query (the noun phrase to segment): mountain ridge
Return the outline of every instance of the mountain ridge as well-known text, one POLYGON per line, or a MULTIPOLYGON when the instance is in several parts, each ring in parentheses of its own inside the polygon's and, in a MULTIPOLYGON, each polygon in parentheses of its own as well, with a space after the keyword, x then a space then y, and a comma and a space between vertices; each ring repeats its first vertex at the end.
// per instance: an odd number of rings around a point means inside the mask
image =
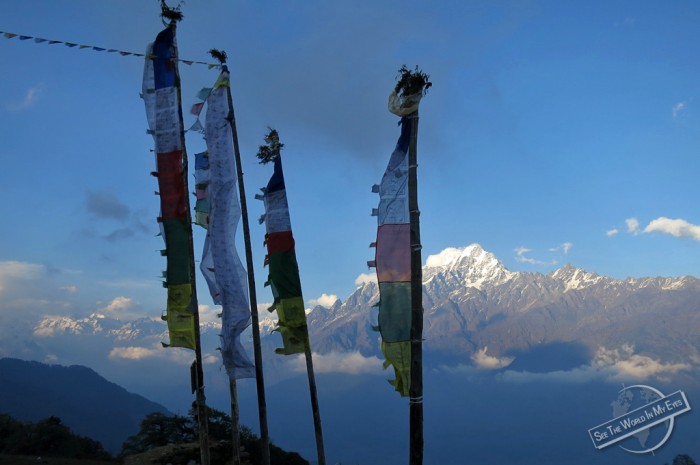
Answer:
POLYGON ((74 433, 100 441, 106 449, 112 453, 119 452, 124 441, 129 436, 137 433, 142 419, 148 414, 153 412, 170 413, 165 407, 136 394, 130 392, 115 383, 108 381, 89 367, 78 365, 65 366, 44 364, 36 361, 26 361, 13 358, 0 358, 0 411, 22 421, 37 421, 53 416, 59 417, 74 433))
MULTIPOLYGON (((700 339, 689 328, 700 331, 700 279, 687 276, 677 278, 653 277, 619 279, 609 278, 568 264, 546 275, 538 272, 512 272, 476 243, 463 248, 451 248, 427 259, 423 277, 425 322, 424 327, 424 350, 430 355, 458 363, 472 363, 474 357, 487 348, 494 356, 502 357, 543 344, 560 343, 580 344, 587 349, 591 360, 600 349, 631 346, 652 359, 699 359, 700 339), (659 331, 668 333, 666 340, 658 335, 659 331)), ((369 314, 372 306, 380 297, 376 283, 363 283, 336 311, 346 318, 337 319, 320 318, 310 326, 315 349, 322 352, 356 350, 366 355, 378 354, 378 334, 372 331, 369 314), (355 339, 337 336, 355 334, 355 339)))

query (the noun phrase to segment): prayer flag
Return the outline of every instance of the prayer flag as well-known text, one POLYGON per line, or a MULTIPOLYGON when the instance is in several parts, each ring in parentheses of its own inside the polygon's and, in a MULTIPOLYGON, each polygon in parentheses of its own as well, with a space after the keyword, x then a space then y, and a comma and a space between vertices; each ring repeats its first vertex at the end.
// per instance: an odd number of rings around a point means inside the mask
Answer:
POLYGON ((149 45, 145 62, 142 95, 144 99, 149 129, 155 140, 156 171, 159 187, 161 213, 159 219, 162 235, 165 242, 165 250, 161 252, 167 259, 166 279, 164 284, 168 291, 166 314, 170 342, 168 346, 195 349, 195 332, 194 317, 197 310, 193 290, 194 278, 191 271, 191 259, 192 255, 190 214, 188 208, 189 204, 186 192, 186 155, 183 143, 183 130, 182 113, 179 95, 179 80, 177 68, 177 49, 174 24, 160 32, 153 43, 149 45))
POLYGON ((401 119, 401 134, 389 162, 380 184, 373 186, 372 191, 379 194, 380 199, 378 208, 373 210, 378 219, 377 239, 375 243, 375 260, 367 264, 376 267, 380 295, 378 320, 380 333, 382 338, 382 350, 386 358, 385 367, 393 366, 396 379, 390 382, 403 397, 409 395, 410 377, 410 335, 412 318, 411 309, 411 268, 410 223, 408 204, 408 150, 411 131, 412 120, 405 117, 401 119))
POLYGON ((283 347, 275 352, 287 355, 305 352, 309 347, 308 331, 293 237, 281 160, 279 156, 274 161, 274 170, 267 187, 263 189, 263 199, 265 206, 264 220, 266 227, 265 242, 268 252, 265 262, 270 265, 268 282, 273 293, 274 303, 270 311, 276 310, 278 315, 278 325, 276 329, 282 335, 283 347))
MULTIPOLYGON (((227 119, 230 112, 227 89, 224 85, 215 86, 207 98, 205 133, 207 154, 198 154, 195 160, 197 190, 195 194, 198 200, 195 209, 197 213, 197 223, 201 222, 199 215, 206 213, 207 232, 200 269, 206 280, 214 302, 222 306, 221 352, 225 367, 230 379, 255 378, 255 370, 240 341, 241 334, 251 323, 250 305, 247 289, 247 275, 235 248, 236 230, 241 217, 241 208, 237 191, 237 178, 231 125, 227 119)), ((223 82, 229 71, 223 71, 216 83, 223 82)))

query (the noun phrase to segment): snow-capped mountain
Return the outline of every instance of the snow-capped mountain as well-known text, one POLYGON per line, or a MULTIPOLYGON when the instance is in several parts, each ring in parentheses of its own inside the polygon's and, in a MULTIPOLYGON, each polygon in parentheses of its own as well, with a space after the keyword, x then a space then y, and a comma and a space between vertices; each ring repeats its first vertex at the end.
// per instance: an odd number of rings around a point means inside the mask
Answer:
MULTIPOLYGON (((617 280, 580 269, 569 264, 549 274, 508 271, 492 254, 475 244, 462 248, 451 248, 429 258, 423 270, 424 298, 424 349, 429 356, 469 363, 481 352, 497 357, 552 344, 574 344, 592 357, 601 348, 634 347, 636 352, 667 360, 700 359, 700 280, 692 277, 672 278, 633 278, 617 280)), ((371 327, 376 321, 376 308, 371 307, 379 298, 377 284, 368 283, 361 286, 342 304, 337 302, 334 309, 318 309, 311 313, 311 335, 315 349, 321 351, 358 350, 365 354, 379 354, 379 335, 371 327)))

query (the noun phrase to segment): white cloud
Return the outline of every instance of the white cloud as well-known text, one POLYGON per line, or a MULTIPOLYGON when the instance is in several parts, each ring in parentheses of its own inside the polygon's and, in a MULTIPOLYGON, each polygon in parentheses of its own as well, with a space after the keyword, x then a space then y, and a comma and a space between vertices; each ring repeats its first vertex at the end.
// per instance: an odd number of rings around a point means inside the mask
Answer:
POLYGON ((323 293, 319 298, 315 299, 310 299, 307 303, 313 307, 318 305, 329 308, 333 306, 337 300, 339 300, 338 296, 333 294, 330 295, 323 293))
POLYGON ((643 233, 659 232, 681 238, 685 237, 700 241, 700 226, 692 224, 682 219, 672 219, 664 217, 660 217, 650 222, 644 229, 643 233))
POLYGON ((513 250, 516 254, 516 259, 518 262, 531 264, 534 265, 552 265, 556 264, 556 261, 546 262, 524 256, 533 250, 522 246, 513 250))
MULTIPOLYGON (((365 357, 358 352, 341 353, 337 352, 332 352, 327 354, 321 354, 313 353, 313 357, 314 371, 318 373, 331 373, 336 372, 354 374, 380 374, 383 370, 383 362, 375 356, 365 357)), ((298 355, 293 361, 293 370, 299 372, 306 372, 305 355, 298 355)))
POLYGON ((203 364, 210 365, 220 364, 222 363, 222 359, 218 356, 213 354, 203 354, 202 359, 203 364))
POLYGON ((687 101, 682 101, 677 103, 673 106, 672 111, 673 119, 675 120, 683 111, 687 109, 688 103, 687 101))
POLYGON ((112 300, 109 304, 101 309, 104 313, 118 313, 133 307, 134 303, 132 299, 124 296, 118 296, 112 300))
MULTIPOLYGON (((149 347, 137 346, 115 347, 111 349, 108 356, 110 360, 134 361, 153 360, 159 360, 185 366, 192 364, 192 352, 186 349, 170 348, 164 348, 159 343, 155 343, 149 347)), ((220 358, 214 354, 202 354, 203 363, 210 364, 220 363, 220 358)))
POLYGON ((28 109, 35 105, 42 93, 43 93, 44 87, 41 83, 37 85, 29 88, 21 100, 11 103, 5 105, 6 109, 13 111, 20 111, 28 109))
POLYGON ((568 255, 568 253, 571 249, 573 247, 573 243, 569 242, 566 242, 556 247, 550 248, 549 251, 552 252, 557 252, 561 250, 564 254, 564 255, 568 255))
POLYGON ((270 312, 268 309, 273 305, 270 301, 270 303, 258 303, 257 306, 258 314, 259 314, 261 318, 272 314, 276 315, 276 312, 270 312))
POLYGON ((150 358, 160 358, 160 352, 165 349, 145 348, 147 347, 128 346, 130 347, 116 347, 111 350, 108 358, 113 359, 140 360, 150 358))
POLYGON ((619 231, 617 228, 613 228, 613 229, 606 231, 606 235, 609 237, 611 237, 616 235, 620 232, 619 231))
POLYGON ((666 363, 648 356, 640 355, 634 353, 634 346, 628 345, 624 345, 617 349, 608 349, 604 347, 599 347, 591 365, 597 368, 606 370, 611 373, 613 379, 637 379, 641 380, 653 377, 661 379, 665 379, 668 375, 672 375, 692 368, 690 363, 676 363, 670 362, 666 363))
POLYGON ((140 310, 140 305, 129 297, 123 296, 117 296, 104 306, 98 307, 97 312, 118 320, 123 320, 121 321, 137 318, 143 316, 140 310))
POLYGON ((359 287, 360 286, 371 283, 377 283, 377 278, 376 273, 361 273, 355 280, 355 285, 359 287))
POLYGON ((487 347, 485 347, 478 351, 471 356, 471 358, 474 363, 478 368, 487 369, 498 369, 506 367, 512 363, 514 359, 513 357, 500 357, 492 356, 487 354, 487 347))
POLYGON ((200 323, 220 323, 221 321, 219 314, 223 311, 219 308, 213 307, 203 304, 199 304, 198 307, 199 315, 199 319, 200 323))
POLYGON ((627 227, 628 232, 635 234, 639 234, 640 230, 639 229, 639 223, 637 219, 635 218, 629 218, 625 220, 627 227))
POLYGON ((626 221, 628 233, 629 232, 635 235, 652 233, 657 232, 670 235, 679 238, 690 238, 700 242, 700 226, 691 223, 683 219, 674 219, 666 217, 660 217, 653 220, 645 227, 641 230, 639 222, 636 218, 628 218, 626 221))
POLYGON ((455 261, 459 257, 461 256, 465 249, 460 248, 448 247, 437 254, 429 255, 426 260, 426 267, 440 267, 445 266, 455 261))

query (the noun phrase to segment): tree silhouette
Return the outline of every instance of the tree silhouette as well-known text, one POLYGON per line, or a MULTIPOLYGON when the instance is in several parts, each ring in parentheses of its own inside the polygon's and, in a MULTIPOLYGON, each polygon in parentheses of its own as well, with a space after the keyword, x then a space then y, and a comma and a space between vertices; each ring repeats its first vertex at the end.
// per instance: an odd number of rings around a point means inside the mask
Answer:
MULTIPOLYGON (((198 432, 198 423, 196 419, 196 409, 192 407, 188 417, 158 413, 151 413, 142 420, 140 430, 136 435, 129 437, 123 446, 120 457, 145 452, 153 448, 173 444, 195 442, 198 432)), ((210 440, 219 442, 226 441, 230 444, 232 429, 231 417, 222 411, 207 407, 208 426, 210 440)), ((251 464, 258 465, 262 463, 260 444, 260 438, 248 427, 241 425, 240 432, 240 444, 249 454, 249 460, 251 464)), ((288 452, 270 443, 271 465, 308 465, 308 461, 295 452, 288 452)), ((0 432, 2 432, 2 420, 0 416, 0 432)))
POLYGON ((195 428, 196 421, 191 418, 174 415, 170 416, 162 413, 155 412, 148 415, 142 420, 139 432, 135 435, 129 437, 123 445, 121 455, 127 455, 144 452, 153 448, 163 446, 174 443, 183 443, 192 442, 196 439, 195 428))
POLYGON ((112 458, 98 441, 72 433, 70 429, 62 423, 60 418, 52 416, 35 424, 19 422, 8 415, 0 415, 0 453, 16 455, 40 455, 54 457, 68 457, 107 460, 112 458))
POLYGON ((672 465, 696 465, 696 463, 689 455, 683 454, 681 454, 676 456, 673 460, 672 465))

